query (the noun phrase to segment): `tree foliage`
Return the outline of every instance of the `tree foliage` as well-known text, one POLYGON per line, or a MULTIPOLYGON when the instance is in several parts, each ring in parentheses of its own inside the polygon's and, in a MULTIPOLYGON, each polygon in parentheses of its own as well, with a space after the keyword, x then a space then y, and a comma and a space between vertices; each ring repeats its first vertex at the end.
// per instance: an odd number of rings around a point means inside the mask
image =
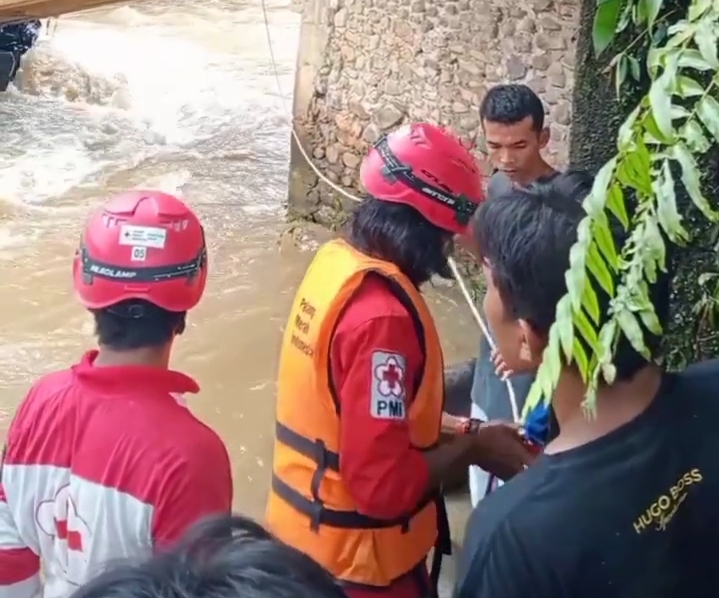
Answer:
POLYGON ((692 202, 710 222, 717 222, 719 215, 703 194, 698 158, 719 142, 719 103, 715 98, 719 81, 719 0, 691 0, 685 16, 663 10, 663 0, 599 0, 594 18, 592 40, 596 56, 603 56, 630 32, 640 32, 611 57, 606 75, 613 76, 618 95, 632 83, 648 78, 648 89, 617 131, 616 154, 599 169, 590 195, 583 201, 586 214, 579 227, 577 240, 570 253, 570 267, 565 276, 568 291, 557 306, 556 317, 536 380, 525 406, 525 413, 543 397, 552 397, 563 363, 574 363, 588 386, 584 405, 590 413, 594 410, 598 385, 603 381, 613 383, 616 373, 612 360, 620 335, 624 335, 637 351, 649 357, 640 324, 655 334, 663 332, 648 294, 648 286, 667 265, 667 248, 663 237, 680 246, 691 240, 683 215, 677 207, 676 184, 683 185, 692 202), (610 229, 609 217, 616 218, 627 232, 627 242, 618 248, 610 229), (611 297, 609 312, 602 318, 596 289, 600 288, 611 297), (645 46, 642 52, 636 51, 640 43, 645 46))

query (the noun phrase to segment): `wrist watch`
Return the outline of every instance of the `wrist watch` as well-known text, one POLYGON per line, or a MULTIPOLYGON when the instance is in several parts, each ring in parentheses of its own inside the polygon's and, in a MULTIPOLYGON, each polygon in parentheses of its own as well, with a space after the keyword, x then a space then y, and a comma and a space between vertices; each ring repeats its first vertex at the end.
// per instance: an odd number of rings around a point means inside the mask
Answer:
POLYGON ((459 429, 459 434, 475 434, 479 430, 480 426, 483 422, 478 419, 469 417, 471 418, 464 418, 460 424, 459 429))

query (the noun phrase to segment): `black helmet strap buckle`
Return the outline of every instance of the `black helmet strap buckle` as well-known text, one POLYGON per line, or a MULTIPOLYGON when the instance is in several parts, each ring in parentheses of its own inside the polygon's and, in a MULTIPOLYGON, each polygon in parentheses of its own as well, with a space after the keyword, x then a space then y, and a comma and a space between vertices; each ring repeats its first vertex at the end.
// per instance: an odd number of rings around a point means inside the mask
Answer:
MULTIPOLYGON (((400 162, 391 150, 385 135, 376 142, 374 148, 380 156, 384 164, 382 175, 391 185, 400 182, 421 194, 455 211, 455 219, 462 226, 466 226, 471 219, 478 205, 463 195, 458 196, 444 190, 439 187, 426 182, 415 175, 412 168, 400 162)), ((424 174, 431 177, 429 173, 424 174)))

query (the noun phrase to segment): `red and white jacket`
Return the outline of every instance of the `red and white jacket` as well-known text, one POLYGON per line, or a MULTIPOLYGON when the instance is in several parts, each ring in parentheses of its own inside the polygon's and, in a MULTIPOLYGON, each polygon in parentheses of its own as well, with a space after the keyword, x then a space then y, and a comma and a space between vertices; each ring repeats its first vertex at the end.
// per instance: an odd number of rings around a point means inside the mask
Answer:
POLYGON ((33 598, 39 592, 41 564, 44 577, 43 598, 66 597, 108 562, 119 558, 148 556, 157 548, 176 540, 196 520, 210 514, 231 512, 232 482, 228 453, 219 437, 190 413, 180 395, 199 391, 196 381, 181 373, 145 366, 93 367, 96 352, 90 352, 73 368, 48 375, 35 384, 21 405, 8 431, 0 477, 0 598, 33 598))

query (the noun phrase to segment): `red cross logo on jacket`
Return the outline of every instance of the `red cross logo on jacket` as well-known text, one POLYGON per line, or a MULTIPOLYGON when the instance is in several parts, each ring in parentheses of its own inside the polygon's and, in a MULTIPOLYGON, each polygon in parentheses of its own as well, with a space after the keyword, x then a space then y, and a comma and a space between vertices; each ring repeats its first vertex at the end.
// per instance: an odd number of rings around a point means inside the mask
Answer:
POLYGON ((374 375, 379 382, 378 386, 378 390, 381 395, 388 397, 404 398, 404 368, 394 356, 389 356, 383 364, 378 365, 375 369, 374 375))
MULTIPOLYGON (((70 485, 65 485, 59 489, 54 498, 43 501, 37 506, 36 517, 38 526, 53 542, 52 552, 55 556, 57 562, 62 569, 68 581, 73 583, 74 579, 73 570, 73 563, 79 560, 84 564, 87 560, 87 556, 84 552, 91 537, 91 531, 86 523, 79 514, 77 505, 70 493, 70 485)), ((84 570, 84 565, 77 570, 84 570)))

